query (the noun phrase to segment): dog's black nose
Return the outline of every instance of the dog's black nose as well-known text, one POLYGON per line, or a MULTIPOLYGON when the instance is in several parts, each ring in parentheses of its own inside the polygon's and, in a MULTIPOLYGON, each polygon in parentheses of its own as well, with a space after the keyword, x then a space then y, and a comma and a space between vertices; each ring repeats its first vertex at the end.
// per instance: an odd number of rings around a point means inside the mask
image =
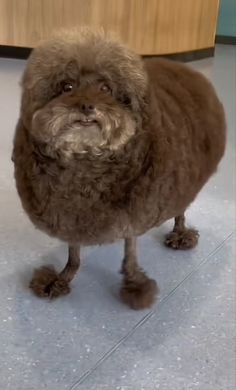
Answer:
POLYGON ((95 110, 95 106, 93 104, 89 103, 81 103, 79 107, 81 112, 86 115, 88 115, 93 114, 95 110))

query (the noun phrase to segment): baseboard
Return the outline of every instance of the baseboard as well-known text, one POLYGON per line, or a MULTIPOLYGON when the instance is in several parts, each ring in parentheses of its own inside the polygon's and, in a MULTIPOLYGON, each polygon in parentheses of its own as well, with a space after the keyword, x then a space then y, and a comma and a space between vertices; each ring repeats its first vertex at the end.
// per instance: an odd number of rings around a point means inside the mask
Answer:
POLYGON ((21 47, 12 46, 0 45, 0 57, 12 58, 19 59, 27 59, 32 50, 31 48, 21 47))
POLYGON ((220 35, 216 35, 215 42, 215 43, 224 44, 232 45, 236 45, 236 36, 230 36, 220 35))
POLYGON ((211 48, 206 48, 197 50, 179 53, 168 54, 160 55, 146 55, 142 57, 150 58, 152 57, 155 58, 159 57, 168 58, 176 61, 185 62, 189 62, 203 59, 214 56, 215 48, 213 47, 209 47, 211 48))
MULTIPOLYGON (((214 56, 214 47, 209 47, 211 48, 208 48, 197 50, 180 53, 176 53, 164 55, 158 55, 142 56, 145 57, 164 57, 183 62, 188 62, 206 58, 214 56)), ((32 50, 32 48, 22 47, 10 46, 0 45, 0 57, 12 58, 19 59, 27 59, 29 56, 32 50)))

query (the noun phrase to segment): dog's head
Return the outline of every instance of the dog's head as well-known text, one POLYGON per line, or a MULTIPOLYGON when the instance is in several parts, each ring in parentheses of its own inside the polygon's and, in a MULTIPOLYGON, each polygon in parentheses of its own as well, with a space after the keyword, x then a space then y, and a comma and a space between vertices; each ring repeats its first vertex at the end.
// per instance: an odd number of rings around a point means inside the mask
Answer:
POLYGON ((45 145, 48 150, 59 150, 67 154, 92 152, 98 154, 105 150, 116 150, 129 141, 141 125, 147 85, 147 78, 142 61, 138 56, 121 44, 112 40, 101 33, 96 33, 86 30, 79 31, 64 32, 35 49, 30 56, 22 81, 23 91, 21 114, 21 119, 35 141, 45 145))

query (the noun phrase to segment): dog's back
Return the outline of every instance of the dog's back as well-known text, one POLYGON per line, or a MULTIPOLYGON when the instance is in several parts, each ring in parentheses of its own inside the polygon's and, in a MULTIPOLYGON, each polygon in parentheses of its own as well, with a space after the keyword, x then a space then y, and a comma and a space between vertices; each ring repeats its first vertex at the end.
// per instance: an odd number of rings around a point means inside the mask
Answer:
POLYGON ((195 166, 198 166, 204 176, 208 176, 215 171, 218 163, 222 157, 225 148, 226 130, 225 117, 223 107, 217 96, 213 87, 209 81, 200 73, 183 64, 163 59, 158 60, 147 60, 145 64, 149 77, 151 90, 154 103, 152 107, 154 117, 157 116, 166 134, 172 155, 172 160, 178 159, 182 156, 185 160, 187 164, 193 162, 195 166))
MULTIPOLYGON (((154 99, 153 111, 157 105, 162 118, 162 124, 168 134, 169 141, 176 147, 178 154, 182 151, 188 152, 186 143, 190 142, 188 151, 201 161, 206 159, 209 172, 214 171, 224 152, 225 147, 226 129, 224 110, 211 83, 200 73, 183 64, 163 59, 147 60, 145 62, 154 99)), ((154 116, 158 114, 154 111, 154 116)))
POLYGON ((170 198, 170 205, 166 205, 170 210, 170 214, 186 208, 192 201, 205 183, 215 171, 220 160, 224 154, 226 134, 226 128, 224 110, 211 83, 201 74, 193 70, 188 66, 175 62, 163 59, 151 60, 144 61, 149 76, 151 113, 152 121, 151 130, 153 134, 154 143, 161 146, 157 148, 159 165, 163 163, 163 175, 166 179, 167 184, 162 187, 161 197, 165 197, 167 203, 170 198))

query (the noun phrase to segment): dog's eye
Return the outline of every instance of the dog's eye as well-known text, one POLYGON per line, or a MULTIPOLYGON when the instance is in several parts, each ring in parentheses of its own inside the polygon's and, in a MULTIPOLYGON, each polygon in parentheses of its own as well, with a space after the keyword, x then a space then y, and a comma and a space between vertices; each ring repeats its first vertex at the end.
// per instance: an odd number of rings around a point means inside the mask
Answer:
POLYGON ((62 92, 67 93, 72 91, 74 87, 74 85, 70 82, 63 82, 61 86, 62 88, 62 92))
POLYGON ((110 93, 111 94, 112 93, 112 89, 107 84, 103 83, 102 85, 101 83, 100 90, 106 93, 110 93))

